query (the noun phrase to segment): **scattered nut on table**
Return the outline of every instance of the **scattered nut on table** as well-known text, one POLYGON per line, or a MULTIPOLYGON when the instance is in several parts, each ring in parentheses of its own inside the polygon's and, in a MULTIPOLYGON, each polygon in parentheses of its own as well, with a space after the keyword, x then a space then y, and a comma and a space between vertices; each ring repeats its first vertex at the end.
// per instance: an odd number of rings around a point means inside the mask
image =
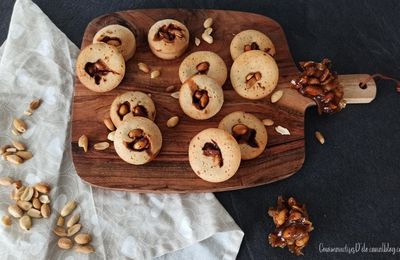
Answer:
POLYGON ((95 249, 89 244, 92 240, 92 236, 88 233, 79 233, 83 228, 83 224, 79 223, 80 219, 80 214, 75 214, 70 216, 72 212, 76 209, 78 203, 74 200, 71 200, 63 207, 57 220, 56 226, 53 230, 54 234, 60 238, 57 243, 59 248, 66 250, 68 250, 74 247, 76 253, 80 253, 89 254, 95 252, 95 249), (69 216, 69 219, 65 219, 69 216), (73 245, 75 241, 76 245, 73 245))
MULTIPOLYGON (((15 201, 15 204, 8 205, 8 213, 14 218, 19 219, 19 226, 24 230, 29 230, 33 227, 33 222, 32 218, 36 219, 45 218, 49 218, 51 214, 50 199, 48 194, 51 190, 49 185, 45 183, 38 183, 32 186, 24 186, 20 180, 14 180, 10 177, 5 176, 5 177, 0 178, 0 185, 11 186, 12 190, 10 195, 11 199, 15 201), (47 196, 46 203, 41 204, 38 198, 41 196, 47 196)), ((12 220, 9 215, 3 217, 2 221, 4 226, 11 225, 12 220)))
POLYGON ((317 131, 316 130, 315 135, 316 139, 322 144, 326 143, 325 142, 325 139, 321 132, 317 131))
POLYGON ((302 249, 307 245, 310 236, 309 233, 314 229, 308 215, 305 205, 300 204, 291 196, 286 203, 282 196, 279 196, 277 200, 277 206, 269 208, 268 214, 273 220, 276 227, 274 231, 269 234, 268 239, 269 242, 272 247, 279 247, 284 248, 286 245, 290 251, 296 255, 303 255, 302 249))

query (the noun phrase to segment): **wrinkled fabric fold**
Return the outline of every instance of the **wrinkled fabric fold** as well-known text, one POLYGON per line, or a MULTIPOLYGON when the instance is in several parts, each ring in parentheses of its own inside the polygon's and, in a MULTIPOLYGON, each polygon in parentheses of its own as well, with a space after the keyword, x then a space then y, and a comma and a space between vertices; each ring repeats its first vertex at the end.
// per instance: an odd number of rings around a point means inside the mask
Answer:
MULTIPOLYGON (((29 185, 42 181, 50 183, 53 188, 51 193, 53 213, 49 220, 34 220, 32 231, 22 232, 16 220, 10 230, 0 226, 0 259, 149 259, 153 258, 164 259, 235 259, 243 237, 243 233, 226 211, 211 193, 176 195, 141 194, 92 188, 80 180, 73 166, 70 145, 71 108, 74 82, 74 64, 79 50, 50 20, 31 0, 18 0, 15 5, 6 42, 0 48, 0 76, 2 80, 0 87, 0 145, 8 143, 15 138, 11 133, 11 123, 13 118, 22 116, 28 125, 28 131, 18 138, 33 152, 34 158, 19 166, 11 165, 4 161, 0 161, 0 176, 8 175, 22 180, 29 185), (84 232, 90 232, 94 238, 92 245, 96 248, 96 253, 88 256, 56 248, 57 238, 51 231, 55 224, 57 214, 65 203, 72 199, 78 201, 79 205, 76 212, 80 214, 84 232), (31 117, 23 116, 23 112, 33 98, 41 98, 44 103, 31 117)), ((9 197, 10 190, 0 187, 0 215, 6 214, 8 204, 13 203, 9 197)))

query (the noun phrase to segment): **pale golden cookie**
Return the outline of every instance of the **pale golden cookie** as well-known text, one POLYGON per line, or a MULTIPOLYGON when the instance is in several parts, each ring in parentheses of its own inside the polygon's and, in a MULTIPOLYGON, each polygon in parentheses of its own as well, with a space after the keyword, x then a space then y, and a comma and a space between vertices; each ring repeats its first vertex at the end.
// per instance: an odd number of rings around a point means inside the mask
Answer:
POLYGON ((117 87, 122 80, 125 74, 125 62, 123 56, 121 55, 116 47, 102 43, 95 43, 87 46, 81 51, 77 59, 76 66, 76 72, 79 79, 82 84, 89 89, 96 92, 107 92, 117 87))
POLYGON ((146 94, 142 92, 138 91, 130 91, 116 97, 113 102, 110 109, 110 117, 116 127, 119 127, 124 120, 129 119, 135 117, 145 117, 153 121, 155 120, 156 111, 154 103, 150 97, 146 94))
POLYGON ((97 43, 102 42, 116 47, 123 56, 126 61, 130 59, 135 53, 136 49, 136 40, 134 34, 127 28, 123 26, 117 24, 113 24, 105 27, 99 30, 95 35, 93 39, 93 43, 97 43))
POLYGON ((232 136, 227 132, 223 130, 215 128, 210 128, 202 131, 193 137, 189 145, 189 160, 192 170, 201 178, 209 182, 222 182, 232 177, 236 173, 239 168, 241 160, 240 148, 238 144, 232 136))
POLYGON ((125 121, 116 129, 114 140, 114 146, 117 153, 121 159, 131 164, 140 165, 147 163, 154 159, 160 151, 162 146, 162 135, 156 124, 152 121, 143 117, 135 117, 125 121))
POLYGON ((267 144, 268 136, 265 127, 262 122, 258 118, 251 114, 239 111, 228 114, 228 115, 223 118, 219 124, 218 128, 222 129, 226 131, 232 135, 238 143, 240 147, 241 153, 241 160, 247 160, 252 159, 257 157, 264 151, 267 144))
POLYGON ((238 57, 244 52, 252 50, 260 50, 265 52, 273 56, 275 55, 275 47, 273 43, 270 38, 261 32, 256 30, 245 30, 235 35, 235 36, 231 42, 230 49, 231 56, 234 61, 238 57))
POLYGON ((253 50, 242 53, 234 62, 231 68, 230 77, 233 88, 239 95, 245 98, 254 100, 263 98, 270 94, 275 88, 278 82, 279 76, 279 72, 278 67, 274 59, 268 54, 259 50, 253 50))
POLYGON ((184 53, 188 46, 189 42, 189 32, 185 25, 176 20, 170 19, 166 19, 156 22, 150 29, 148 35, 148 41, 151 51, 158 57, 162 59, 169 60, 174 59, 180 56, 184 53))
POLYGON ((182 83, 191 77, 199 74, 206 75, 214 79, 222 86, 225 82, 227 78, 227 68, 225 63, 221 57, 215 53, 210 51, 199 51, 190 54, 184 59, 180 65, 179 70, 179 76, 182 83))
POLYGON ((196 75, 189 79, 181 86, 179 94, 179 102, 182 109, 185 114, 194 119, 200 120, 204 120, 212 117, 219 112, 223 104, 224 100, 223 91, 220 85, 213 79, 205 75, 196 75))

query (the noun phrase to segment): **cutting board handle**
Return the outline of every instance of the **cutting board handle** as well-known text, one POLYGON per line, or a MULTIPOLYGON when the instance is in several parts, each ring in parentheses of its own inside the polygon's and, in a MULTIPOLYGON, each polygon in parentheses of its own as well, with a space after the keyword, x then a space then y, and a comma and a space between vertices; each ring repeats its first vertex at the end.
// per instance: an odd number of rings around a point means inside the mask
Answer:
POLYGON ((366 80, 371 75, 365 74, 349 74, 347 75, 338 75, 338 79, 344 90, 344 100, 346 100, 347 104, 364 104, 369 103, 375 99, 376 95, 376 90, 377 92, 375 81, 372 79, 367 82, 367 87, 364 89, 360 88, 360 83, 366 80))

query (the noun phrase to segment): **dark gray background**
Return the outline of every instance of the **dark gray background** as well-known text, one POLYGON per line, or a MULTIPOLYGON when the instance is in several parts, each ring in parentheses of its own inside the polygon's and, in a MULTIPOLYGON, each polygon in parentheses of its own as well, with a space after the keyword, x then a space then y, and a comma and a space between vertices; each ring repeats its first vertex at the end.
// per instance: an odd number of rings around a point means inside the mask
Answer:
MULTIPOLYGON (((394 257, 389 254, 361 254, 351 255, 344 253, 329 254, 319 253, 319 245, 339 247, 360 242, 370 246, 380 246, 382 242, 389 242, 391 246, 400 247, 400 177, 399 173, 400 159, 400 94, 396 93, 394 83, 379 81, 377 99, 369 105, 350 105, 341 113, 331 116, 318 116, 315 107, 306 112, 306 160, 301 170, 289 179, 261 187, 217 194, 218 198, 245 233, 238 259, 270 259, 295 258, 285 249, 270 248, 266 241, 268 233, 273 227, 272 221, 267 215, 267 207, 274 205, 278 195, 293 196, 306 204, 315 227, 309 244, 305 251, 305 258, 351 259, 356 257, 361 259, 394 257), (326 136, 326 144, 320 145, 313 136, 315 130, 319 130, 326 136)), ((204 0, 182 1, 129 0, 119 1, 94 0, 90 1, 74 0, 57 1, 51 0, 34 0, 38 5, 65 34, 79 47, 85 26, 94 18, 105 13, 121 10, 143 8, 194 8, 229 9, 259 13, 271 17, 280 23, 285 31, 294 60, 320 60, 326 56, 333 61, 335 68, 340 74, 363 73, 380 73, 400 78, 400 1, 322 1, 268 1, 208 1, 204 0)), ((0 0, 0 42, 6 39, 8 27, 14 1, 0 0)))

